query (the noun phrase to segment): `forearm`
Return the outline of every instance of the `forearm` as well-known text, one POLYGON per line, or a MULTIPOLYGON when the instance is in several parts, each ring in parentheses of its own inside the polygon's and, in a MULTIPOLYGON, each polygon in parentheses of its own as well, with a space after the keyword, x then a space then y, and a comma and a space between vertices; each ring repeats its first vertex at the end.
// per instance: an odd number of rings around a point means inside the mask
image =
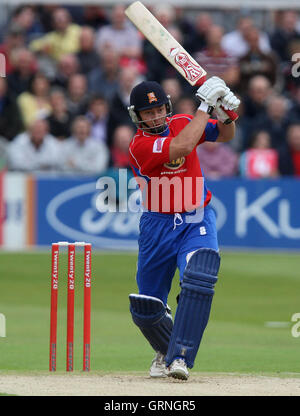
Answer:
POLYGON ((30 42, 29 47, 29 49, 33 52, 38 52, 42 50, 49 41, 49 34, 41 37, 30 42))
POLYGON ((196 96, 202 101, 193 119, 171 142, 170 147, 170 160, 173 160, 183 156, 190 154, 200 140, 204 131, 210 116, 209 117, 210 110, 215 109, 217 113, 218 121, 219 135, 217 141, 221 141, 225 142, 230 140, 234 137, 235 131, 235 126, 234 122, 227 124, 223 124, 228 118, 228 117, 221 107, 224 103, 224 108, 231 110, 236 108, 239 106, 240 102, 221 79, 217 77, 211 77, 201 85, 197 91, 196 96))
POLYGON ((233 139, 235 135, 235 122, 231 122, 230 124, 225 124, 219 121, 218 120, 217 124, 219 132, 218 139, 217 137, 217 142, 227 142, 233 139))
POLYGON ((182 131, 173 139, 170 145, 170 160, 173 160, 183 156, 190 154, 201 138, 203 134, 205 128, 210 117, 205 111, 198 110, 195 115, 193 119, 182 131))

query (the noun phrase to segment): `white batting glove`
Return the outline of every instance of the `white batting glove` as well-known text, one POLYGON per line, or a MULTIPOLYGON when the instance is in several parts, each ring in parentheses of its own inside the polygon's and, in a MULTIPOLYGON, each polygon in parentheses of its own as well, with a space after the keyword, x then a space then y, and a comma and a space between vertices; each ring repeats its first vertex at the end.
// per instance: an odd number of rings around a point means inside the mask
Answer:
POLYGON ((229 110, 235 110, 239 107, 240 103, 240 100, 235 96, 231 90, 230 90, 227 86, 225 95, 220 100, 224 109, 229 110))
POLYGON ((196 95, 202 102, 198 109, 208 112, 210 115, 216 104, 218 99, 225 96, 227 89, 226 85, 224 81, 218 77, 214 76, 205 81, 201 87, 197 90, 196 95), (203 103, 206 104, 207 105, 203 105, 203 103))
POLYGON ((219 99, 216 104, 215 109, 215 114, 218 120, 224 124, 228 124, 226 123, 228 120, 228 116, 224 110, 222 108, 222 103, 220 99, 219 99))

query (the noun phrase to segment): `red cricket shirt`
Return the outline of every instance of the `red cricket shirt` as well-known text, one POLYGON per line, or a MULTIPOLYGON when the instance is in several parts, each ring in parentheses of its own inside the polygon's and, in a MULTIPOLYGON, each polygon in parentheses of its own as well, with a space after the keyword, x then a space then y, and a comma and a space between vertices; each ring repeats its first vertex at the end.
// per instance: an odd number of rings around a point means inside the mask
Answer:
MULTIPOLYGON (((170 161, 169 158, 169 147, 172 140, 193 118, 193 115, 179 114, 167 119, 169 126, 167 131, 159 135, 151 135, 146 133, 139 129, 130 144, 129 149, 130 161, 133 172, 142 192, 144 208, 150 211, 167 213, 171 214, 176 213, 189 212, 201 206, 206 206, 209 202, 211 198, 211 192, 207 189, 196 150, 196 146, 189 155, 170 161)), ((216 141, 219 133, 217 125, 217 120, 209 119, 203 134, 197 145, 198 145, 205 141, 216 141)))

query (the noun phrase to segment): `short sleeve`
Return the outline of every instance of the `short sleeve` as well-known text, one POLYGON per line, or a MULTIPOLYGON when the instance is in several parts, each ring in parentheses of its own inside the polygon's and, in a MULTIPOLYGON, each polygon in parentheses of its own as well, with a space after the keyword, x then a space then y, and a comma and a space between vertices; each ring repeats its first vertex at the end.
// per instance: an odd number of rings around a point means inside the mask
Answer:
POLYGON ((130 156, 133 162, 139 170, 139 174, 150 176, 157 168, 165 163, 169 162, 169 148, 171 141, 174 138, 169 136, 165 137, 160 136, 156 136, 153 138, 149 138, 142 140, 138 140, 130 146, 130 156))
POLYGON ((219 130, 217 124, 217 120, 213 119, 209 119, 206 126, 202 136, 199 142, 197 143, 200 144, 204 142, 204 141, 215 142, 217 139, 219 134, 219 130))

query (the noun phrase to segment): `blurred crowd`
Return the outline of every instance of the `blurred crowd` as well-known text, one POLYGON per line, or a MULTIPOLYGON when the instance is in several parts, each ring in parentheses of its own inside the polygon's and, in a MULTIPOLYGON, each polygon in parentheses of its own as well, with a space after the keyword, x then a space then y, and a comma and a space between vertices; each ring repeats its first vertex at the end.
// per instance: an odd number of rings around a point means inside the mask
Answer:
MULTIPOLYGON (((126 18, 122 4, 107 8, 99 6, 65 7, 54 5, 35 6, 26 5, 14 8, 5 25, 0 28, 0 54, 5 55, 6 77, 0 77, 0 168, 28 172, 39 171, 87 174, 99 174, 120 168, 129 168, 128 147, 136 129, 127 112, 131 90, 139 82, 146 79, 159 81, 171 97, 174 113, 193 114, 198 106, 193 95, 195 91, 132 25, 126 18)), ((206 178, 217 178, 240 176, 252 178, 277 177, 287 175, 300 176, 300 17, 298 12, 291 10, 272 12, 272 28, 262 27, 249 15, 241 15, 234 26, 228 29, 217 21, 212 13, 196 10, 190 15, 184 9, 163 4, 150 8, 156 17, 173 35, 207 70, 208 76, 215 75, 220 76, 241 100, 235 138, 228 144, 205 143, 198 147, 198 155, 206 178)))

